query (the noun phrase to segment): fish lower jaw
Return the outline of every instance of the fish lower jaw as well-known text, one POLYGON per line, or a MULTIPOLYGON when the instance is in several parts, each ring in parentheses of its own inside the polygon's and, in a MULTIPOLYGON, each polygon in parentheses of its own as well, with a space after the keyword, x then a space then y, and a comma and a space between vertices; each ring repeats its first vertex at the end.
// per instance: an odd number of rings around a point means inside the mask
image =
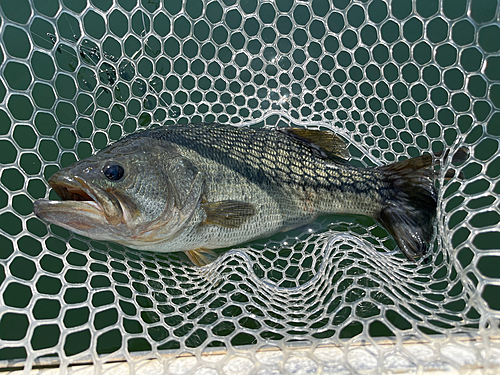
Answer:
MULTIPOLYGON (((67 211, 76 209, 95 213, 97 211, 103 214, 103 212, 99 204, 92 200, 56 200, 40 199, 34 202, 34 213, 38 216, 43 215, 49 213, 61 213, 67 211)), ((79 213, 74 212, 75 216, 79 213)))
POLYGON ((93 238, 99 238, 100 233, 104 232, 109 233, 109 224, 104 213, 98 203, 94 201, 69 201, 47 200, 39 200, 34 203, 34 212, 37 217, 52 224, 55 224, 85 236, 93 238))

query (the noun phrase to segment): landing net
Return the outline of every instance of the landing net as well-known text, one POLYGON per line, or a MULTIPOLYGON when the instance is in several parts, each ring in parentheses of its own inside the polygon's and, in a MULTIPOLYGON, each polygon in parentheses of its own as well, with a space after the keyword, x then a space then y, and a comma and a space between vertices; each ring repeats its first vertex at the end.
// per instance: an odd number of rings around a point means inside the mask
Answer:
POLYGON ((0 6, 0 366, 13 369, 51 368, 76 371, 82 364, 93 365, 96 372, 175 373, 193 372, 206 374, 345 373, 418 372, 437 369, 454 372, 499 371, 500 261, 499 207, 500 65, 499 7, 496 0, 384 1, 315 0, 311 1, 202 0, 3 0, 0 6), (393 239, 375 221, 362 217, 327 216, 304 228, 231 249, 202 271, 191 265, 184 255, 140 252, 110 243, 95 242, 39 220, 32 214, 33 200, 56 197, 45 182, 55 171, 89 155, 128 134, 153 125, 204 121, 257 126, 302 125, 332 129, 350 142, 351 163, 370 167, 430 152, 468 147, 471 157, 457 166, 448 158, 440 168, 457 172, 451 180, 438 179, 439 197, 436 230, 427 262, 410 263, 400 254, 393 239))

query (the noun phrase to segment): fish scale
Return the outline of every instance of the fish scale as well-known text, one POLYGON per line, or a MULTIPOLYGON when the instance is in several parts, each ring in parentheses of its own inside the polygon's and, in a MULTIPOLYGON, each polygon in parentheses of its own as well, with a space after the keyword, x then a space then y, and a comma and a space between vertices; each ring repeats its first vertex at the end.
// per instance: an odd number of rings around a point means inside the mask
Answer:
POLYGON ((56 173, 48 182, 59 192, 70 188, 78 193, 78 181, 85 181, 80 196, 92 197, 93 201, 67 202, 73 208, 80 207, 82 228, 75 227, 75 220, 65 224, 61 211, 65 202, 38 201, 34 211, 42 218, 93 238, 115 241, 138 249, 163 252, 185 251, 196 264, 202 265, 214 259, 211 249, 230 247, 306 224, 325 214, 358 214, 370 216, 380 221, 393 236, 404 253, 410 259, 425 254, 432 232, 432 221, 437 206, 432 172, 428 169, 434 160, 428 155, 378 168, 363 168, 350 165, 345 160, 348 156, 346 144, 341 138, 328 131, 293 128, 264 128, 256 129, 211 123, 169 125, 155 128, 131 135, 94 155, 56 173), (100 225, 90 223, 89 213, 100 225), (105 171, 114 168, 107 178, 105 171), (116 175, 120 169, 124 175, 116 175))
MULTIPOLYGON (((347 190, 354 187, 354 179, 358 174, 355 167, 347 165, 340 167, 332 163, 328 163, 323 159, 316 158, 307 147, 299 144, 292 139, 272 129, 266 128, 257 131, 246 128, 236 128, 214 124, 205 124, 198 126, 191 124, 173 128, 164 133, 161 129, 148 131, 138 135, 164 140, 195 151, 199 154, 218 163, 231 167, 231 159, 240 162, 232 167, 237 173, 243 174, 247 173, 250 177, 254 177, 248 169, 253 169, 258 176, 260 171, 266 173, 266 179, 272 179, 279 183, 295 182, 301 186, 309 186, 314 183, 313 188, 331 189, 335 187, 347 190), (236 139, 245 139, 245 146, 236 139)), ((369 181, 363 181, 368 185, 369 181)))

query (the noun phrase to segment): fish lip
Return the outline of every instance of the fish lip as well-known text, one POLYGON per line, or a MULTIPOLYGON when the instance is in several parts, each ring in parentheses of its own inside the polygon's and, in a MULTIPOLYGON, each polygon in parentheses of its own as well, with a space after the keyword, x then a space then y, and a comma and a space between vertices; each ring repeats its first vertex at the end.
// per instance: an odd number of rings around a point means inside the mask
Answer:
POLYGON ((83 205, 88 204, 92 205, 94 209, 97 208, 106 218, 108 222, 113 225, 119 224, 123 218, 123 208, 119 200, 107 191, 97 187, 93 187, 78 176, 71 176, 61 173, 56 173, 50 177, 48 182, 51 187, 62 200, 68 202, 82 202, 83 205))
POLYGON ((48 182, 50 186, 56 193, 60 197, 62 201, 93 201, 99 203, 95 196, 91 189, 81 179, 77 177, 71 177, 65 176, 57 173, 50 177, 48 182))

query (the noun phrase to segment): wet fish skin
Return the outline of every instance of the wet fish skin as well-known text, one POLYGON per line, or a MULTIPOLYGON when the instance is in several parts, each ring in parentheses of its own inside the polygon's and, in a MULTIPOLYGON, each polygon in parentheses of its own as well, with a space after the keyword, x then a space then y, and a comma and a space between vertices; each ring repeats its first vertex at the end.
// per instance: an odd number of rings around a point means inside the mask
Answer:
POLYGON ((133 134, 92 156, 56 173, 48 182, 65 199, 82 198, 93 200, 37 201, 34 210, 39 217, 88 237, 122 243, 136 249, 164 252, 185 251, 195 263, 204 264, 214 258, 209 249, 228 247, 300 226, 315 220, 318 215, 337 213, 360 214, 376 218, 393 235, 404 254, 410 259, 425 254, 432 232, 436 206, 436 195, 432 173, 429 169, 433 162, 432 156, 427 155, 378 168, 361 168, 350 165, 344 160, 348 155, 345 143, 328 131, 315 131, 286 128, 282 129, 237 127, 217 124, 181 124, 160 127, 133 134), (103 172, 114 164, 123 167, 124 174, 119 180, 111 181, 103 172))

